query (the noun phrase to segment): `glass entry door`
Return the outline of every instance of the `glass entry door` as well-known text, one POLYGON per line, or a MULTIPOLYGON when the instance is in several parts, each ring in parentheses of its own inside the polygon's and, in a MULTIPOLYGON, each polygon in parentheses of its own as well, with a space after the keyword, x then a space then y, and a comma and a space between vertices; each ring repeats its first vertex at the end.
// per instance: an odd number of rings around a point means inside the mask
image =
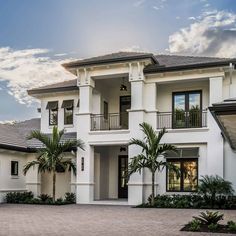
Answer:
POLYGON ((127 186, 128 180, 127 176, 128 168, 128 156, 126 155, 121 155, 123 156, 119 156, 118 175, 118 198, 128 198, 128 184, 127 186))
POLYGON ((188 128, 201 127, 202 123, 202 95, 201 91, 190 91, 188 92, 179 92, 173 93, 173 99, 172 124, 173 128, 188 128))

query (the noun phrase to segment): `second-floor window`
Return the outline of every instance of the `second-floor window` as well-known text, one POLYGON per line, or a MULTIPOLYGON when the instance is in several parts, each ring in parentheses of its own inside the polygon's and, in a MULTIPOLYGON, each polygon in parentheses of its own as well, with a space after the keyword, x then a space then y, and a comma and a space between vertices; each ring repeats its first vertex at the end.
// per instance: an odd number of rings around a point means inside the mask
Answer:
POLYGON ((50 101, 52 102, 48 102, 46 109, 50 110, 49 111, 49 125, 52 126, 57 125, 58 123, 58 101, 50 101))
POLYGON ((202 125, 202 92, 200 91, 188 91, 186 92, 177 92, 173 93, 173 124, 172 124, 174 128, 192 128, 201 127, 202 125))
POLYGON ((64 109, 64 124, 67 125, 72 125, 73 123, 73 114, 74 100, 64 100, 62 104, 62 108, 64 109))

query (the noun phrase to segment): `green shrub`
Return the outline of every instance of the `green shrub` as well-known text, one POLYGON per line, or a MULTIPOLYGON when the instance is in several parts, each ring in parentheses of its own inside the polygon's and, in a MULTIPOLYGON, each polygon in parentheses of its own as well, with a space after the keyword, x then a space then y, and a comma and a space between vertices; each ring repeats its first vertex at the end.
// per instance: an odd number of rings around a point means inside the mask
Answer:
POLYGON ((70 203, 75 203, 76 201, 76 195, 73 193, 68 192, 66 193, 65 194, 65 202, 70 203))
POLYGON ((236 232, 236 223, 233 221, 228 221, 227 224, 228 229, 231 231, 236 232))
POLYGON ((51 196, 47 194, 41 194, 37 197, 44 203, 47 203, 52 201, 53 200, 51 196))
POLYGON ((216 212, 214 212, 206 211, 206 213, 204 212, 200 212, 200 215, 196 217, 194 216, 193 218, 200 221, 202 225, 203 224, 208 225, 214 224, 216 224, 221 220, 223 220, 223 216, 225 215, 219 213, 218 211, 216 212))
POLYGON ((216 231, 217 230, 219 225, 217 224, 213 224, 213 223, 209 225, 208 224, 208 229, 211 231, 216 231))
POLYGON ((31 191, 29 192, 11 192, 6 194, 6 202, 9 203, 24 203, 29 200, 33 199, 33 197, 34 197, 32 192, 31 191))
POLYGON ((202 194, 207 204, 210 204, 211 208, 213 208, 218 205, 219 208, 221 208, 224 202, 224 197, 233 195, 234 191, 232 187, 232 183, 228 181, 225 180, 219 176, 211 176, 205 175, 207 176, 202 176, 202 179, 200 179, 200 183, 198 189, 199 194, 202 194))
POLYGON ((199 231, 201 226, 201 224, 199 220, 194 219, 188 223, 189 229, 191 231, 199 231))
POLYGON ((61 205, 65 204, 64 200, 62 199, 64 198, 58 198, 57 200, 56 198, 55 205, 61 205))

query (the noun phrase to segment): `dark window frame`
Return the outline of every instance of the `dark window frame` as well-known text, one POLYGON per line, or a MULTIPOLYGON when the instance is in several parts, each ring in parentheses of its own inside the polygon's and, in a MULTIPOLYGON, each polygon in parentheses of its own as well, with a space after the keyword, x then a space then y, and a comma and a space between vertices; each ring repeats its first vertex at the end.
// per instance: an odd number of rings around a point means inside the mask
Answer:
MULTIPOLYGON (((189 112, 189 95, 192 94, 200 94, 200 111, 202 111, 202 90, 190 90, 188 91, 184 91, 172 92, 172 128, 177 129, 181 129, 184 127, 180 127, 176 126, 175 121, 175 95, 184 95, 185 97, 185 110, 183 111, 188 112, 189 112)), ((202 127, 202 121, 199 126, 200 127, 202 127)))
POLYGON ((69 108, 64 108, 64 125, 73 125, 74 123, 74 111, 73 107, 69 108), (66 123, 66 112, 68 111, 72 111, 72 115, 71 113, 72 117, 72 123, 66 123))
POLYGON ((166 162, 180 162, 180 169, 181 173, 180 174, 180 190, 168 190, 168 182, 169 184, 168 175, 168 167, 166 167, 166 192, 187 192, 185 193, 192 192, 196 192, 198 187, 199 177, 199 162, 198 158, 167 158, 166 162), (196 190, 184 190, 184 185, 183 164, 184 162, 188 162, 190 161, 195 161, 197 165, 197 183, 196 190))
POLYGON ((109 112, 108 103, 109 102, 105 101, 103 103, 103 115, 105 120, 108 120, 109 112))
POLYGON ((11 161, 11 176, 18 176, 19 174, 19 162, 17 161, 11 161), (16 164, 16 173, 14 172, 15 168, 14 164, 15 166, 16 164))
POLYGON ((58 124, 58 109, 49 109, 49 126, 57 126, 58 124), (55 112, 55 110, 57 115, 56 116, 56 122, 55 123, 51 123, 51 114, 52 116, 51 112, 55 112))

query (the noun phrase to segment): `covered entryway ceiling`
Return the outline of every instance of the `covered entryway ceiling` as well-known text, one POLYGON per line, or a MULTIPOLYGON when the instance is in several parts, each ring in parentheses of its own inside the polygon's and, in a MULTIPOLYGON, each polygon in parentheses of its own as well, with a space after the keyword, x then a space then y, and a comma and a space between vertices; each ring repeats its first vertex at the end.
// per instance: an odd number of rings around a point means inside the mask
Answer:
POLYGON ((236 151, 236 98, 233 99, 228 99, 221 103, 213 104, 211 108, 210 106, 209 108, 212 114, 219 126, 224 136, 229 143, 232 149, 236 151))

